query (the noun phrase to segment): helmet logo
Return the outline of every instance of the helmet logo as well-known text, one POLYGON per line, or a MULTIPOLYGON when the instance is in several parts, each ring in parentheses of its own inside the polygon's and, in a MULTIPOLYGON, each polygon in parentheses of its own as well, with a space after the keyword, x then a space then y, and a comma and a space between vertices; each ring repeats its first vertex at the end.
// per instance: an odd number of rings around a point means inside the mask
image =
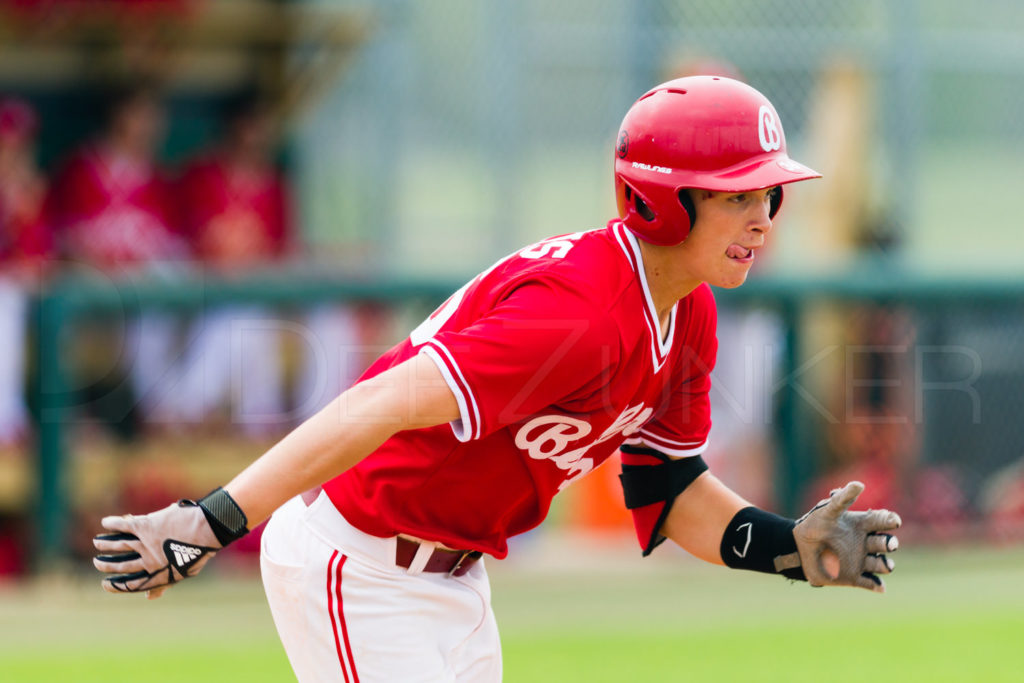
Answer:
POLYGON ((672 170, 671 168, 655 165, 651 165, 634 161, 632 164, 632 168, 665 174, 671 174, 672 170))
POLYGON ((622 130, 619 136, 616 149, 617 156, 624 159, 627 156, 629 147, 629 136, 627 130, 622 130))
POLYGON ((766 152, 772 152, 780 149, 782 143, 781 138, 781 134, 775 114, 768 105, 762 105, 759 110, 758 115, 759 122, 758 129, 759 139, 762 149, 766 152))

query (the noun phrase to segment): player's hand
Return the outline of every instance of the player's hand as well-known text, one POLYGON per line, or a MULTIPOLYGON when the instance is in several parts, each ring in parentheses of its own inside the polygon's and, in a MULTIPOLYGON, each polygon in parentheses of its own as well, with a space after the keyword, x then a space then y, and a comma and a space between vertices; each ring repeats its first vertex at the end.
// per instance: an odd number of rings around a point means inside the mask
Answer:
POLYGON ((854 481, 839 489, 833 490, 829 498, 821 501, 798 521, 793 530, 803 570, 810 584, 815 586, 830 585, 856 586, 877 592, 884 592, 885 586, 879 575, 891 573, 895 564, 884 554, 898 549, 898 539, 890 533, 901 525, 901 519, 896 513, 888 510, 849 511, 849 508, 864 489, 863 483, 854 481))
POLYGON ((99 553, 92 562, 99 571, 110 575, 102 581, 102 587, 109 592, 146 592, 151 599, 160 596, 167 587, 185 578, 195 576, 218 550, 248 532, 245 516, 224 489, 218 489, 199 501, 183 500, 164 509, 142 516, 113 516, 102 518, 101 525, 110 532, 96 536, 93 541, 99 553))

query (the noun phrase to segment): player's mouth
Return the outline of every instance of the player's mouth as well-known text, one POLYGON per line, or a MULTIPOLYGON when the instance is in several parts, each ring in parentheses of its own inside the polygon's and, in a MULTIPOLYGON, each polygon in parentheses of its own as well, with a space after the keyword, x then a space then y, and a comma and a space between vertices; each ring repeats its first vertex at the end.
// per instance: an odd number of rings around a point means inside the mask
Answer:
POLYGON ((726 251, 726 256, 732 260, 745 264, 753 263, 754 258, 754 249, 741 246, 737 244, 731 244, 726 251))

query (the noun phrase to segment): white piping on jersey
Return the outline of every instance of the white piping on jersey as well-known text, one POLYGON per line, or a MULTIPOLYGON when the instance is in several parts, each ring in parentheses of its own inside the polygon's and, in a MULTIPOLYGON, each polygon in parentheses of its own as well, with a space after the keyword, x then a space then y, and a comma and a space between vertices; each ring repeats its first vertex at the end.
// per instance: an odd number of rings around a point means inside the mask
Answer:
POLYGON ((660 452, 675 458, 693 457, 702 454, 708 447, 709 439, 705 439, 704 442, 696 446, 687 448, 676 448, 657 443, 652 439, 650 433, 644 432, 640 438, 633 438, 627 439, 623 442, 628 445, 653 447, 660 452))
POLYGON ((453 433, 459 441, 464 443, 479 437, 481 429, 479 408, 475 397, 461 370, 449 351, 439 341, 431 339, 420 349, 420 353, 424 353, 436 364, 447 384, 456 398, 459 407, 461 419, 458 423, 454 422, 450 423, 453 433), (461 380, 462 384, 453 376, 449 368, 453 368, 461 380))
POLYGON ((645 300, 645 314, 644 319, 649 331, 651 340, 652 360, 655 373, 659 372, 664 365, 672 346, 675 334, 675 324, 678 300, 673 306, 670 312, 670 319, 667 333, 663 338, 660 332, 660 324, 657 311, 654 305, 643 264, 642 253, 636 237, 626 229, 623 223, 619 222, 612 229, 617 242, 627 257, 632 268, 639 276, 645 300))
POLYGON ((700 447, 701 441, 696 440, 682 441, 653 432, 650 429, 644 428, 639 429, 639 437, 660 442, 663 445, 684 450, 700 447))

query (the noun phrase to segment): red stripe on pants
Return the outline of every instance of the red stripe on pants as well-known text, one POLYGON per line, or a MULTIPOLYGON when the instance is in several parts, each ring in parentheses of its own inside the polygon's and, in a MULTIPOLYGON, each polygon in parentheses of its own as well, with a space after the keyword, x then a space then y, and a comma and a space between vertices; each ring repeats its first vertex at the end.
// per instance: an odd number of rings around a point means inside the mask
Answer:
MULTIPOLYGON (((342 555, 336 570, 334 564, 340 553, 336 549, 330 558, 327 570, 326 585, 328 606, 328 610, 331 620, 338 658, 346 683, 350 683, 338 631, 338 617, 342 617, 342 624, 344 629, 343 617, 341 615, 340 585, 341 569, 346 557, 342 555), (333 605, 334 593, 332 589, 332 580, 337 573, 337 590, 339 606, 337 616, 333 605)), ((345 638, 347 646, 347 634, 345 638)))
POLYGON ((353 677, 353 683, 359 683, 359 679, 354 662, 352 651, 347 630, 347 624, 344 615, 341 589, 342 579, 342 569, 348 557, 343 555, 338 563, 336 571, 337 577, 336 586, 337 608, 342 630, 345 651, 347 652, 349 666, 353 677))

